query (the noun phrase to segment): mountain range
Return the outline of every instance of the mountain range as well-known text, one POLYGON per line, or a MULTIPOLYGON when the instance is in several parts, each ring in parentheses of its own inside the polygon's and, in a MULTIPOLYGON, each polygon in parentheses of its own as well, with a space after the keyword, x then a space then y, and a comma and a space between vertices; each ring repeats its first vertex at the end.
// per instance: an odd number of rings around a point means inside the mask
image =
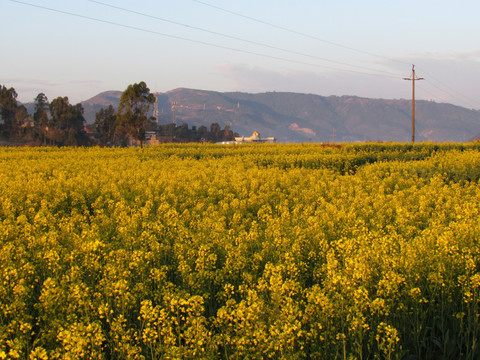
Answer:
MULTIPOLYGON (((233 131, 243 136, 250 136, 255 130, 263 136, 272 136, 281 142, 318 142, 393 141, 406 142, 411 140, 411 100, 370 99, 353 96, 322 96, 310 94, 275 92, 253 94, 238 92, 220 92, 180 88, 163 93, 158 93, 159 124, 171 123, 175 119, 178 126, 185 122, 190 126, 208 126, 216 121, 222 128, 228 124, 233 131), (172 106, 175 102, 175 115, 172 106)), ((471 140, 475 135, 480 133, 480 111, 469 109, 450 104, 416 100, 416 141, 459 142, 471 140)), ((109 105, 118 106, 121 95, 121 91, 106 91, 82 102, 86 123, 94 123, 96 112, 109 105)))

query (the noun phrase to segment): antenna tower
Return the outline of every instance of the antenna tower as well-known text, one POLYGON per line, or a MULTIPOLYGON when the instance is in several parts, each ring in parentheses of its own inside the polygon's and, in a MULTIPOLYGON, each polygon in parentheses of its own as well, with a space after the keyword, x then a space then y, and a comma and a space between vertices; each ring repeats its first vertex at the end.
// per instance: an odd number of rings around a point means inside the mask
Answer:
POLYGON ((412 81, 412 143, 416 142, 415 141, 415 81, 420 80, 424 80, 424 78, 417 78, 415 74, 415 68, 413 64, 412 66, 412 74, 410 78, 404 78, 402 79, 412 81))
POLYGON ((173 125, 174 123, 176 127, 176 108, 177 104, 176 101, 173 101, 172 105, 173 119, 173 125))
POLYGON ((158 125, 160 125, 159 107, 158 96, 159 93, 157 92, 155 92, 155 101, 153 109, 153 116, 156 120, 158 125))

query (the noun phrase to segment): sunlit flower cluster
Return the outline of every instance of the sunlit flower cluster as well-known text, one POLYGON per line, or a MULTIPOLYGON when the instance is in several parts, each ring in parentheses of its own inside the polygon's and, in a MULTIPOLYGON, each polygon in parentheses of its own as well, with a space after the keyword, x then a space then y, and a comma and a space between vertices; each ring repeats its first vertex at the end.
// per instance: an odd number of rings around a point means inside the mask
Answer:
POLYGON ((314 144, 270 144, 231 146, 205 144, 171 145, 143 148, 0 148, 0 359, 368 359, 458 359, 480 358, 480 158, 480 144, 364 144, 329 146, 314 144))

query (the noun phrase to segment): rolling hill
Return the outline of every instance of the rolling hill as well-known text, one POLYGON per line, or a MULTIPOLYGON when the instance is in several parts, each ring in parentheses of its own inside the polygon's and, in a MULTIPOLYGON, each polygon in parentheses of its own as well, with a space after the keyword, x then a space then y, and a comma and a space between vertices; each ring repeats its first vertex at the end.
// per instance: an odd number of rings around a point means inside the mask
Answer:
MULTIPOLYGON (((273 136, 283 142, 324 142, 334 140, 340 142, 371 141, 411 141, 411 102, 406 100, 369 99, 352 96, 322 96, 310 94, 275 92, 254 94, 237 92, 221 92, 187 89, 181 88, 158 94, 160 123, 165 124, 173 121, 172 103, 176 102, 176 118, 177 124, 187 123, 191 126, 209 125, 215 121, 221 126, 230 125, 233 130, 242 135, 249 135, 255 130, 263 136, 273 136)), ((427 101, 416 101, 416 141, 467 141, 480 132, 480 111, 467 109, 450 104, 427 101)), ((98 110, 111 104, 117 108, 121 91, 109 91, 100 94, 82 103, 87 123, 92 123, 98 110)))

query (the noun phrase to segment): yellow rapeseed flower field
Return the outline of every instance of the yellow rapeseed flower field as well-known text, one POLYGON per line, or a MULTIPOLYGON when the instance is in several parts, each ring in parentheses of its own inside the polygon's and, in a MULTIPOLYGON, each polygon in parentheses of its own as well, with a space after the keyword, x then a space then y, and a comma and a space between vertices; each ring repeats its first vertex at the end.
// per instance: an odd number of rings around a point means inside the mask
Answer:
POLYGON ((310 144, 215 145, 209 144, 169 145, 141 148, 0 148, 0 359, 422 359, 480 359, 480 144, 364 144, 329 146, 310 144))

